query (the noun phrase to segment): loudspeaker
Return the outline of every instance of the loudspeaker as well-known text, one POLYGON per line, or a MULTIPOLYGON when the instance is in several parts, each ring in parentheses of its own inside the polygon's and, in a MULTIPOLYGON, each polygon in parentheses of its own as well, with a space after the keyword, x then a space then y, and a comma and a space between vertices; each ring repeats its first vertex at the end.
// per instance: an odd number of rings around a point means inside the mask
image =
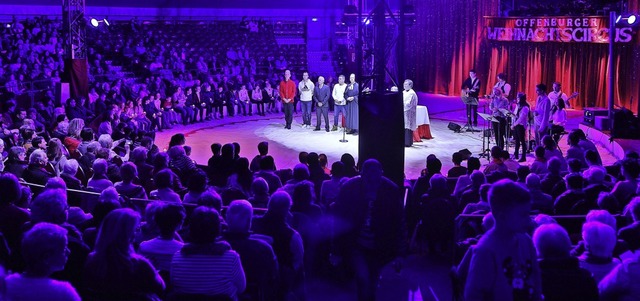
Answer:
POLYGON ((359 145, 358 164, 360 165, 368 159, 373 158, 377 159, 382 165, 384 170, 384 175, 401 187, 404 185, 404 125, 403 102, 401 93, 379 93, 376 92, 363 94, 360 98, 359 103, 359 145))
POLYGON ((467 160, 472 155, 471 151, 470 151, 467 149, 463 149, 457 152, 462 155, 463 159, 463 160, 467 160))
POLYGON ((451 122, 449 122, 448 127, 451 130, 457 133, 459 133, 461 130, 462 126, 459 125, 455 123, 451 122))

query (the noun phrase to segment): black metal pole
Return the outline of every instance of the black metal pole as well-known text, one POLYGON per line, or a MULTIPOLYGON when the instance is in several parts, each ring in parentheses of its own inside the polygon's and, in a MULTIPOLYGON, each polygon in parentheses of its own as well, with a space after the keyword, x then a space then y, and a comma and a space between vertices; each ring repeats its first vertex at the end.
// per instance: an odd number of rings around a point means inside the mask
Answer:
POLYGON ((374 80, 374 89, 379 93, 383 93, 385 88, 385 68, 387 61, 385 54, 386 44, 386 2, 385 0, 380 0, 375 8, 374 19, 375 32, 374 51, 374 68, 373 72, 374 80))
POLYGON ((617 15, 615 11, 610 11, 609 34, 609 54, 608 61, 609 65, 608 76, 608 109, 609 129, 611 132, 611 137, 614 138, 613 134, 614 124, 613 120, 614 106, 614 87, 615 83, 614 72, 614 64, 615 57, 614 50, 614 46, 616 34, 616 19, 617 15))
MULTIPOLYGON (((398 34, 395 55, 396 53, 397 69, 397 76, 398 84, 402 83, 406 78, 405 55, 406 29, 405 10, 406 0, 399 0, 400 9, 399 11, 399 15, 398 34)), ((399 89, 403 89, 400 86, 399 89)))

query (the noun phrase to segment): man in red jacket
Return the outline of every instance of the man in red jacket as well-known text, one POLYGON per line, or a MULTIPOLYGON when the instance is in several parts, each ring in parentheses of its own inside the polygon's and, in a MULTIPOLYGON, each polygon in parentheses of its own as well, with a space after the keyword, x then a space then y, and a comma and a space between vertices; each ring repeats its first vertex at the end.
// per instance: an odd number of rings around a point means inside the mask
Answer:
POLYGON ((296 87, 294 83, 291 79, 291 74, 289 70, 285 70, 284 77, 285 77, 284 81, 281 81, 279 85, 279 91, 283 104, 283 108, 285 115, 285 120, 286 122, 285 129, 291 129, 291 125, 293 118, 294 98, 296 94, 296 87))

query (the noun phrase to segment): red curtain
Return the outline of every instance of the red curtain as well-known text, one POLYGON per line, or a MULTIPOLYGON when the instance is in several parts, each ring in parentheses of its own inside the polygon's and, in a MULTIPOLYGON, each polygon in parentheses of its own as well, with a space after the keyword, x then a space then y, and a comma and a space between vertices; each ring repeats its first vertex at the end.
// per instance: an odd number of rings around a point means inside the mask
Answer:
MULTIPOLYGON (((418 22, 409 31, 407 54, 410 63, 408 70, 410 75, 415 78, 416 88, 423 91, 452 95, 458 95, 462 81, 467 78, 469 69, 476 69, 483 83, 484 94, 489 94, 498 73, 505 72, 514 91, 526 92, 530 100, 535 100, 535 84, 544 83, 550 88, 554 81, 562 82, 565 93, 577 92, 581 95, 571 103, 577 108, 592 106, 607 107, 608 45, 604 44, 578 43, 559 43, 505 42, 487 41, 484 37, 484 16, 497 16, 499 0, 438 0, 424 1, 414 0, 418 22)), ((640 93, 640 35, 636 29, 633 43, 616 46, 615 68, 616 84, 614 88, 616 105, 624 106, 636 112, 640 93)), ((640 6, 636 0, 629 0, 630 11, 639 12, 640 6)))
MULTIPOLYGON (((67 69, 70 91, 70 96, 76 99, 81 96, 87 98, 89 90, 88 77, 88 64, 86 59, 70 59, 66 61, 65 65, 67 69)), ((61 100, 64 102, 65 100, 61 100)))

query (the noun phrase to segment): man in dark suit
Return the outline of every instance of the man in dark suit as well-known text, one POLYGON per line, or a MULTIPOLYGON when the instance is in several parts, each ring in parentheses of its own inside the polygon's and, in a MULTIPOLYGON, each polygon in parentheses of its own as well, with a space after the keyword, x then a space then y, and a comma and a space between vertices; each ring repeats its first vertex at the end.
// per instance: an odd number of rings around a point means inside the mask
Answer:
POLYGON ((316 113, 317 119, 316 126, 314 131, 320 131, 323 117, 325 121, 325 128, 326 132, 329 132, 329 121, 328 117, 329 105, 329 101, 331 94, 330 87, 324 84, 324 77, 320 76, 318 79, 318 86, 314 90, 313 100, 316 105, 316 113))
POLYGON ((24 171, 23 176, 24 180, 30 183, 45 185, 49 179, 56 176, 45 170, 45 167, 48 163, 48 159, 46 153, 42 150, 35 150, 30 156, 29 160, 29 164, 28 168, 24 171))
POLYGON ((185 90, 186 98, 185 106, 184 108, 189 120, 189 123, 195 123, 196 121, 196 117, 198 114, 199 110, 199 106, 200 100, 196 98, 195 94, 193 92, 193 88, 188 86, 185 90))

